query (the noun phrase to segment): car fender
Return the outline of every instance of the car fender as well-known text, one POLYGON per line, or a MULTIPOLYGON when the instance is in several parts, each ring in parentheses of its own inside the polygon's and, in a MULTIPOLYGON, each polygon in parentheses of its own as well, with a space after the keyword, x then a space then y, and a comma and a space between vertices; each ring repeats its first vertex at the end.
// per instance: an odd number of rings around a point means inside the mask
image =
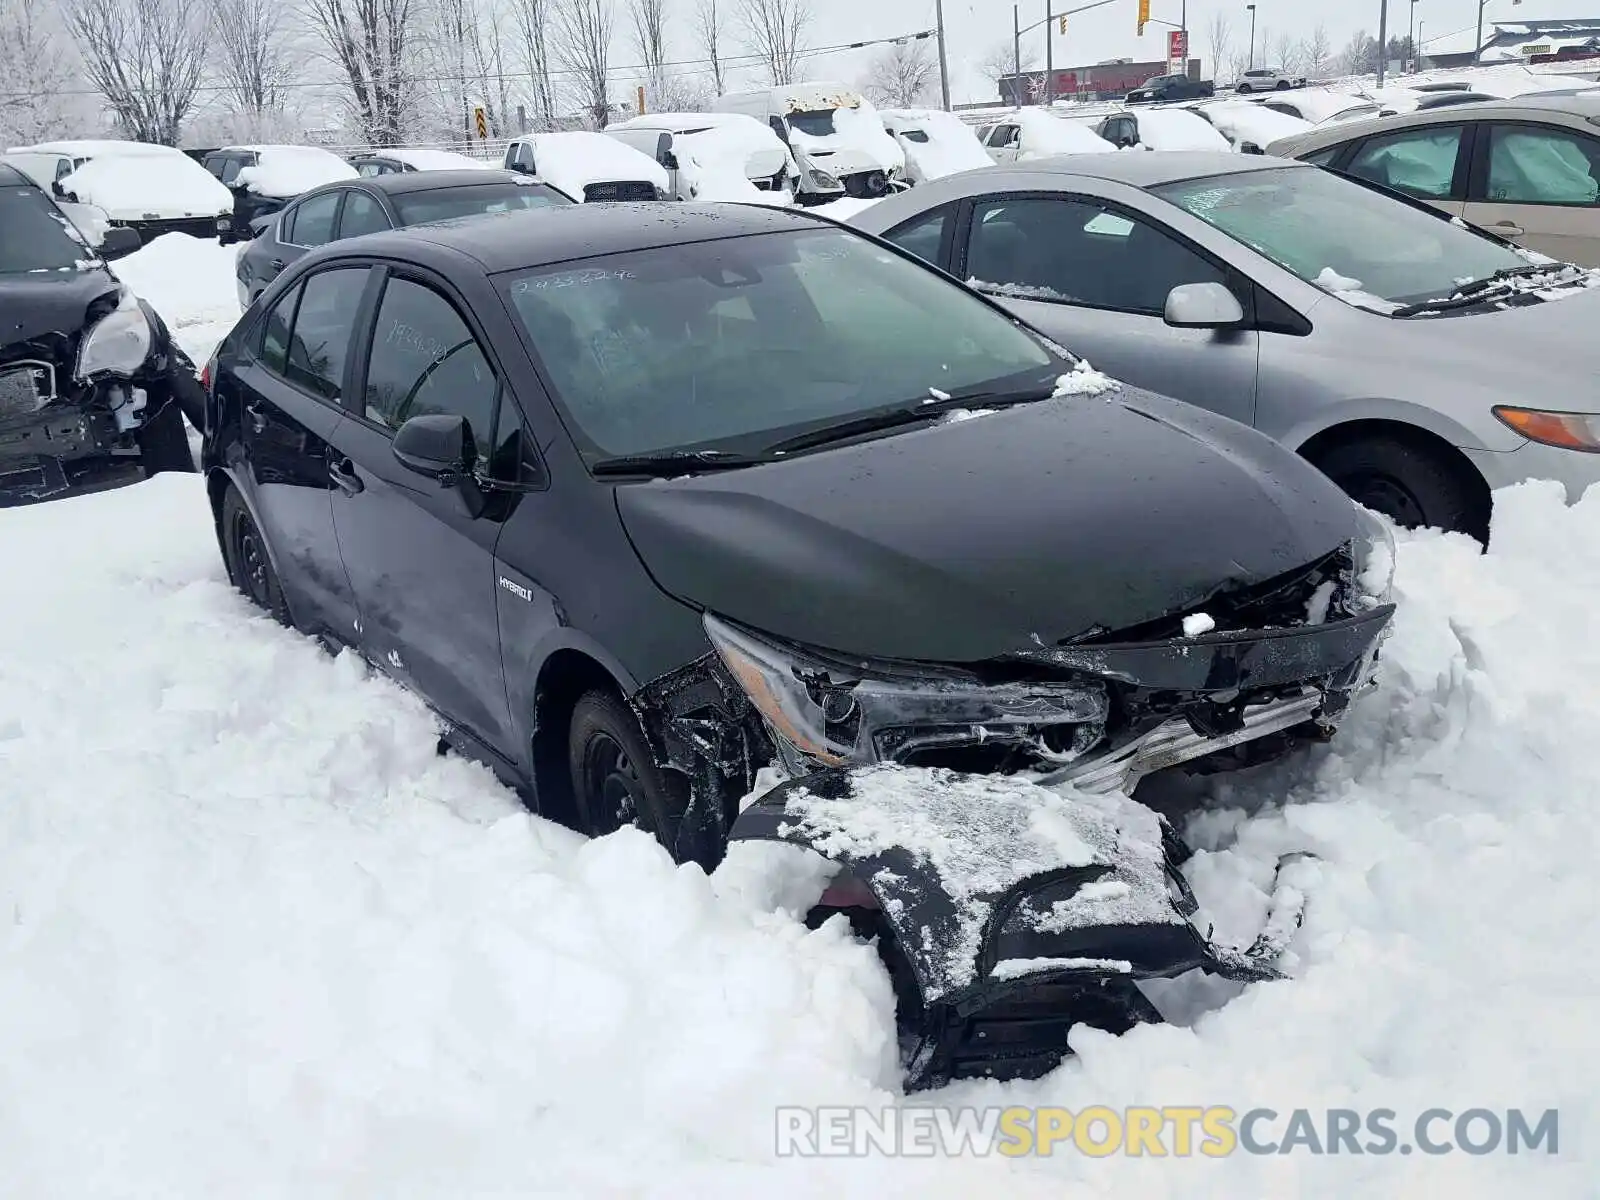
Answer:
POLYGON ((275 547, 269 537, 265 536, 263 524, 242 462, 210 466, 206 472, 208 494, 211 498, 214 528, 217 534, 219 549, 227 560, 221 525, 222 499, 227 484, 233 486, 240 496, 242 503, 258 530, 263 530, 261 540, 275 574, 281 581, 283 573, 275 547))
MULTIPOLYGON (((517 746, 531 749, 535 723, 536 694, 540 676, 551 659, 561 651, 574 651, 590 659, 609 675, 621 694, 630 700, 638 693, 642 684, 604 645, 581 629, 562 623, 552 628, 546 636, 528 646, 506 646, 503 652, 506 687, 518 738, 517 746)), ((504 574, 504 567, 497 563, 496 571, 504 574)), ((524 757, 531 751, 519 750, 519 757, 524 757)), ((558 603, 555 617, 562 620, 558 603)))
POLYGON ((1437 409, 1412 402, 1390 397, 1359 397, 1319 406, 1305 414, 1302 420, 1279 436, 1282 443, 1298 451, 1313 439, 1337 427, 1363 421, 1386 421, 1414 427, 1438 437, 1459 450, 1505 452, 1517 449, 1523 440, 1507 428, 1503 436, 1484 436, 1437 409))

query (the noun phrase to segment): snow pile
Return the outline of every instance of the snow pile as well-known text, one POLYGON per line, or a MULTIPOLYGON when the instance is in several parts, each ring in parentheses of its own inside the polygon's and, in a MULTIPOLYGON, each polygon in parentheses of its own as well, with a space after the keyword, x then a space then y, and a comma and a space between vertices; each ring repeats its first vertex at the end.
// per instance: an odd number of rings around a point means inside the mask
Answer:
POLYGON ((426 147, 405 147, 381 151, 383 155, 403 163, 419 171, 482 169, 495 169, 500 165, 451 151, 426 147))
POLYGON ((1020 127, 1020 161, 1066 154, 1112 152, 1115 147, 1087 126, 1072 120, 1054 116, 1043 110, 1025 108, 1007 116, 1005 120, 1020 127))
POLYGON ((671 185, 667 173, 654 159, 604 134, 584 131, 568 131, 536 134, 525 140, 532 146, 535 173, 540 178, 581 203, 589 184, 612 182, 649 182, 665 193, 671 185))
POLYGON ((1141 147, 1147 149, 1161 151, 1227 151, 1231 149, 1228 140, 1203 118, 1193 112, 1183 109, 1141 109, 1137 114, 1141 147))
POLYGON ((949 175, 993 165, 985 149, 970 126, 952 114, 936 110, 885 110, 880 113, 887 127, 895 134, 905 156, 908 179, 914 183, 924 183, 949 175))
POLYGON ((1206 105, 1203 110, 1213 127, 1238 149, 1247 145, 1262 150, 1275 141, 1302 133, 1314 128, 1311 122, 1278 112, 1256 103, 1224 101, 1213 105, 1206 105))
POLYGON ((1079 359, 1071 372, 1058 376, 1051 398, 1081 395, 1100 395, 1120 387, 1117 381, 1092 368, 1087 360, 1079 359))
POLYGON ((233 209, 233 195, 204 168, 182 152, 161 147, 145 147, 135 152, 98 154, 60 181, 67 199, 100 208, 113 220, 124 221, 173 218, 213 217, 233 209))
POLYGON ((214 239, 201 240, 181 234, 166 234, 111 265, 112 272, 159 313, 180 346, 198 366, 205 363, 220 340, 230 331, 240 314, 235 274, 238 254, 244 247, 221 247, 214 239))
POLYGON ((240 169, 234 183, 266 197, 288 199, 325 184, 358 178, 358 172, 347 162, 325 149, 309 146, 260 146, 248 148, 259 152, 259 164, 240 169))

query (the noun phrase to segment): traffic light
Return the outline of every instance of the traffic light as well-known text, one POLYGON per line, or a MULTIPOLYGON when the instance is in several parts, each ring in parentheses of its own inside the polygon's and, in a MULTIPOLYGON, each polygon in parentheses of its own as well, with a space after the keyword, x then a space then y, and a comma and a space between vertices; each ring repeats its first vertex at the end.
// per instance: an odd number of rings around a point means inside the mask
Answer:
POLYGON ((1059 30, 1060 34, 1065 35, 1068 31, 1068 20, 1066 15, 1062 15, 1059 19, 1059 30))
POLYGON ((1137 32, 1139 36, 1143 36, 1146 24, 1150 21, 1151 0, 1139 0, 1138 19, 1137 32))

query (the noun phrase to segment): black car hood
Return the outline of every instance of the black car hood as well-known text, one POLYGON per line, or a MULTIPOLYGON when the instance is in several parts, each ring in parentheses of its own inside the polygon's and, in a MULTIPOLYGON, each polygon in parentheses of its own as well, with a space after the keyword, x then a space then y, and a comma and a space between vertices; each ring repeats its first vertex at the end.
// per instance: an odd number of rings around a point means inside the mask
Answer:
POLYGON ((31 273, 22 275, 0 275, 0 364, 47 353, 62 367, 71 366, 58 360, 72 352, 92 304, 105 297, 114 302, 121 284, 105 267, 97 266, 86 270, 31 273))
POLYGON ((1044 402, 738 471, 617 487, 618 510, 637 551, 660 587, 680 599, 772 635, 853 656, 970 663, 1189 611, 1220 592, 1265 581, 1331 552, 1358 532, 1355 506, 1331 483, 1297 456, 1253 430, 1180 402, 1125 388, 1108 397, 1078 397, 1044 402))

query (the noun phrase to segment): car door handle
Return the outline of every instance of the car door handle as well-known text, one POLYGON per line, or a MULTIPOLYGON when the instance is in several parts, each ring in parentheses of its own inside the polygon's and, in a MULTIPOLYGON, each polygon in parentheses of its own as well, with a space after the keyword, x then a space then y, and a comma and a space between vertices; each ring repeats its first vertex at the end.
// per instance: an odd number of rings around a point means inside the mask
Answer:
POLYGON ((328 466, 328 474, 333 483, 348 495, 354 495, 364 491, 364 484, 356 473, 353 462, 347 458, 332 459, 328 466))
POLYGON ((245 405, 245 411, 249 418, 254 432, 263 433, 267 426, 267 418, 256 402, 251 401, 245 405))
POLYGON ((269 265, 275 272, 283 270, 285 266, 284 260, 280 259, 270 260, 269 265))
POLYGON ((1518 237, 1523 236, 1525 232, 1524 228, 1510 221, 1500 221, 1488 227, 1495 232, 1508 237, 1518 237))

